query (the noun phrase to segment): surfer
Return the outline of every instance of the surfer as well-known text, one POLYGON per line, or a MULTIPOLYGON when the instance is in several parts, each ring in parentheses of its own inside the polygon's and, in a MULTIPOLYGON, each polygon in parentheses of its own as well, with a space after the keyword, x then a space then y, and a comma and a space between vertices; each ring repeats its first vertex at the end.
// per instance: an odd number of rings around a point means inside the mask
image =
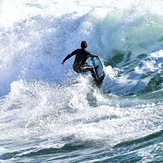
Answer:
POLYGON ((70 54, 68 54, 62 62, 62 66, 63 65, 65 64, 67 59, 68 59, 74 55, 76 55, 75 60, 73 64, 73 68, 75 72, 80 73, 91 71, 92 76, 96 82, 96 72, 94 67, 89 65, 88 64, 86 61, 89 57, 96 57, 100 58, 99 57, 98 55, 91 52, 89 52, 86 50, 88 46, 86 41, 82 41, 81 44, 81 49, 77 49, 70 54))

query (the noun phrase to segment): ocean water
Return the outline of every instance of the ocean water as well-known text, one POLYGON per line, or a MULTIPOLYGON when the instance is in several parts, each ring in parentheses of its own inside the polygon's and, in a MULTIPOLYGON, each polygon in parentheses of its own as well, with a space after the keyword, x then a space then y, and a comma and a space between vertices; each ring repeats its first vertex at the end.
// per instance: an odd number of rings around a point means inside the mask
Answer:
POLYGON ((163 0, 127 0, 112 0, 108 1, 104 0, 69 0, 2 0, 0 3, 0 163, 24 163, 22 162, 42 163, 58 162, 67 163, 86 162, 90 163, 99 162, 124 163, 133 162, 144 163, 163 162, 163 0), (99 54, 104 64, 106 76, 101 86, 97 87, 93 85, 90 73, 82 74, 75 73, 72 68, 74 57, 68 60, 64 66, 61 65, 62 60, 75 49, 80 48, 80 44, 84 39, 88 44, 88 51, 99 54))

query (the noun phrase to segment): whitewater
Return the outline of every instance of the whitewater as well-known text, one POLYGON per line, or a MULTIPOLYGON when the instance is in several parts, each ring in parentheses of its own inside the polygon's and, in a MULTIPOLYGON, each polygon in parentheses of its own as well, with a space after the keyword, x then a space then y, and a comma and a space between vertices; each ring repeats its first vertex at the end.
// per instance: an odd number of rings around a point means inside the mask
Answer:
MULTIPOLYGON (((104 0, 22 0, 2 0, 0 3, 0 163, 16 163, 31 162, 35 163, 60 162, 89 162, 117 162, 121 163, 136 162, 142 163, 153 162, 163 162, 163 62, 163 0, 136 0, 112 0, 108 1, 104 0), (103 62, 106 75, 100 87, 95 86, 92 82, 91 73, 81 74, 74 73, 72 66, 74 57, 66 61, 65 66, 61 65, 62 60, 75 49, 80 48, 81 41, 87 41, 88 45, 87 50, 99 55, 103 62)), ((87 63, 91 64, 90 59, 87 63)))

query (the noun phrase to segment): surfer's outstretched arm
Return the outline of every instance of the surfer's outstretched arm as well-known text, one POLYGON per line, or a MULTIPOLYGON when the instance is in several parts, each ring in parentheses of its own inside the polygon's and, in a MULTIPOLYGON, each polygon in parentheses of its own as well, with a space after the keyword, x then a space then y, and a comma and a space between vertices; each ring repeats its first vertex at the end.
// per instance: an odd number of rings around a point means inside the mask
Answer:
POLYGON ((68 54, 62 62, 61 64, 64 65, 65 64, 67 59, 68 59, 74 55, 76 54, 76 50, 74 51, 70 54, 68 54))
POLYGON ((66 62, 67 61, 62 61, 61 65, 62 64, 63 66, 66 62))

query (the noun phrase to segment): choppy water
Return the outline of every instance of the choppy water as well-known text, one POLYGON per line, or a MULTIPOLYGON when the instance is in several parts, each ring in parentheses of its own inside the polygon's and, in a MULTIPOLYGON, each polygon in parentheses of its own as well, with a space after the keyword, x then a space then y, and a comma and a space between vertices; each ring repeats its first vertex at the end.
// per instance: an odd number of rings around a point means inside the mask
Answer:
POLYGON ((116 162, 124 163, 125 162, 163 162, 163 84, 163 4, 162 0, 149 1, 141 0, 136 1, 132 0, 127 1, 123 0, 98 1, 96 0, 51 0, 47 1, 41 0, 4 0, 0 2, 1 7, 0 12, 0 162, 4 163, 35 162, 116 162), (78 75, 72 69, 72 65, 74 58, 69 59, 63 67, 61 64, 63 58, 77 48, 80 48, 80 42, 85 39, 88 43, 88 50, 100 55, 105 67, 106 76, 100 88, 98 88, 91 83, 92 78, 90 74, 78 75))

